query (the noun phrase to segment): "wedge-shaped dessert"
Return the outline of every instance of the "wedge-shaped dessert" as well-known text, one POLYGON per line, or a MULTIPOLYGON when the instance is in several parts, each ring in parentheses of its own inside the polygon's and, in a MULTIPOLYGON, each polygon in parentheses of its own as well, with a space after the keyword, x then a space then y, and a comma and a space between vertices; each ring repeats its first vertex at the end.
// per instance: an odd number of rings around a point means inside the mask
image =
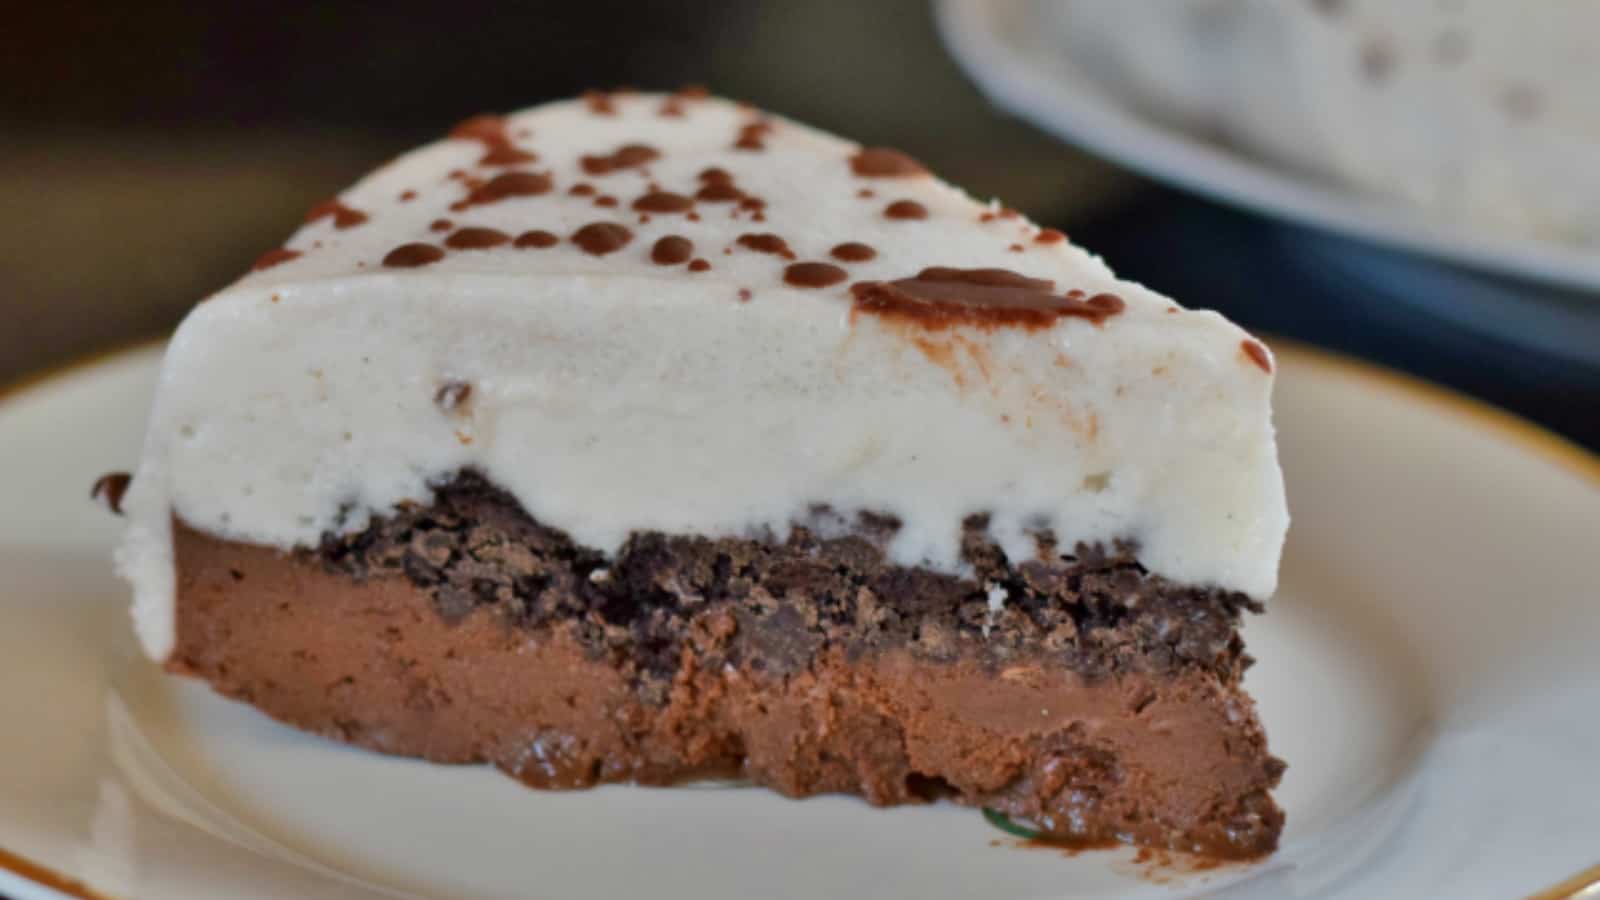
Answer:
POLYGON ((134 586, 136 627, 150 656, 290 724, 377 750, 451 763, 490 762, 536 788, 736 775, 794 797, 845 791, 885 805, 942 797, 1004 812, 1066 839, 1111 839, 1239 857, 1271 850, 1283 821, 1268 792, 1281 776, 1242 684, 1241 618, 1272 594, 1287 518, 1269 411, 1273 357, 1218 314, 1190 311, 1114 275, 1093 256, 999 205, 977 203, 899 152, 855 145, 754 109, 689 93, 597 94, 504 117, 477 117, 312 210, 305 225, 234 285, 199 304, 172 339, 127 507, 131 522, 119 565, 134 586))

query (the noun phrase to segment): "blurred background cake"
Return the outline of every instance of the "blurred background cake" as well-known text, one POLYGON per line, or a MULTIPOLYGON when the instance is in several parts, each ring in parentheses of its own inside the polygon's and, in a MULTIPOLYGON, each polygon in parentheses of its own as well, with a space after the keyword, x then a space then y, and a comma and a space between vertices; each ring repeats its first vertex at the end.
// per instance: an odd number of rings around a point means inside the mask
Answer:
POLYGON ((1062 42, 1095 73, 1154 113, 1203 130, 1297 168, 1415 204, 1439 216, 1470 220, 1474 226, 1559 241, 1600 245, 1600 95, 1593 87, 1600 67, 1600 6, 1586 0, 1551 0, 1532 5, 1494 0, 1176 0, 1156 3, 1071 0, 1043 3, 1062 42))

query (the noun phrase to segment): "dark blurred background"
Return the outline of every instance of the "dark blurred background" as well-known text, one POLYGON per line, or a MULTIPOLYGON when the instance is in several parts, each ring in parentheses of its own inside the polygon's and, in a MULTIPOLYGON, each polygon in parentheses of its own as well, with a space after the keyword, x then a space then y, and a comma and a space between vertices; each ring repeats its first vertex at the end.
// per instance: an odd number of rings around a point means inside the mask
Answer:
POLYGON ((1247 326, 1372 359, 1465 390, 1600 449, 1600 371, 1576 359, 1533 352, 1484 328, 1462 327, 1354 281, 1317 259, 1364 249, 1221 207, 1153 184, 1054 140, 990 107, 944 53, 925 0, 690 0, 491 4, 243 2, 163 6, 97 2, 6 5, 0 39, 0 381, 88 352, 164 333, 198 299, 234 279, 262 249, 276 245, 299 224, 303 211, 389 156, 432 138, 469 113, 511 110, 597 86, 669 88, 692 82, 868 143, 901 146, 979 197, 997 196, 1102 254, 1119 272, 1196 306, 1220 309, 1247 326))

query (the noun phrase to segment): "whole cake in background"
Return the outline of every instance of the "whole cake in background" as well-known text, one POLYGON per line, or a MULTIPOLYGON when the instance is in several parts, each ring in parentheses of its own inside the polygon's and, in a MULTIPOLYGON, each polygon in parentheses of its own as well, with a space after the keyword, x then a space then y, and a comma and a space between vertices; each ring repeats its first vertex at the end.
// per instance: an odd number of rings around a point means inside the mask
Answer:
POLYGON ((142 459, 123 500, 131 522, 118 564, 134 585, 136 629, 152 658, 298 727, 374 749, 452 763, 490 762, 537 788, 734 775, 794 796, 846 791, 883 805, 942 798, 1003 811, 1061 839, 1115 840, 1236 857, 1271 851, 1284 821, 1269 793, 1282 775, 1240 681, 1249 663, 1238 628, 1274 591, 1287 518, 1270 414, 1274 361, 1264 346, 1215 313, 1189 311, 1114 274, 1062 235, 942 183, 903 152, 862 147, 746 106, 687 91, 676 94, 600 93, 515 114, 474 118, 311 210, 303 228, 186 318, 166 353, 142 459))
POLYGON ((1117 0, 1053 0, 1040 7, 1054 23, 1056 37, 1087 72, 1157 115, 1208 131, 1301 170, 1333 177, 1374 193, 1403 199, 1438 216, 1505 233, 1587 245, 1600 244, 1600 92, 1594 88, 1600 59, 1600 6, 1588 0, 1548 0, 1532 4, 1491 0, 1170 0, 1140 4, 1117 0))

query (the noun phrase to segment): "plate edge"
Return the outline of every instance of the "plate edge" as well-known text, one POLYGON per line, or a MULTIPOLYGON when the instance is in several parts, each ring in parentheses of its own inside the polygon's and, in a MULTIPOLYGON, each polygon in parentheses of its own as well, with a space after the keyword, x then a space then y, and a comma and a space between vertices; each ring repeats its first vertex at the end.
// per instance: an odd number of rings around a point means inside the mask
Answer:
MULTIPOLYGON (((0 875, 11 875, 36 892, 34 896, 51 900, 55 898, 75 898, 79 900, 113 900, 110 896, 99 892, 77 879, 31 860, 21 855, 0 847, 0 875)), ((18 900, 28 900, 25 896, 18 900)))

